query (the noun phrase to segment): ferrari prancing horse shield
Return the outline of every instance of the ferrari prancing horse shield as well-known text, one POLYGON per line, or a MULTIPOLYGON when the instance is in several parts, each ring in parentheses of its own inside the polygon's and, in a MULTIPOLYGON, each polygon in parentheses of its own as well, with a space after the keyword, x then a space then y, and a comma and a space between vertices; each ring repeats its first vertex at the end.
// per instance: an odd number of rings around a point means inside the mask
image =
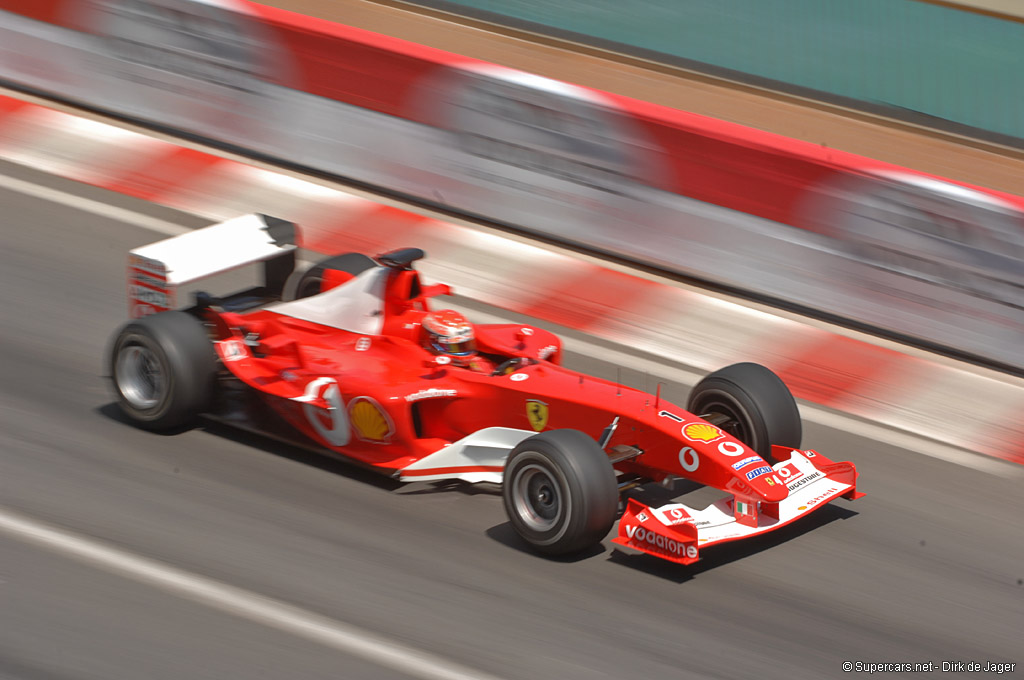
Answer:
POLYGON ((548 406, 545 402, 533 399, 526 400, 526 410, 528 419, 534 430, 539 432, 543 430, 547 424, 549 411, 548 406))

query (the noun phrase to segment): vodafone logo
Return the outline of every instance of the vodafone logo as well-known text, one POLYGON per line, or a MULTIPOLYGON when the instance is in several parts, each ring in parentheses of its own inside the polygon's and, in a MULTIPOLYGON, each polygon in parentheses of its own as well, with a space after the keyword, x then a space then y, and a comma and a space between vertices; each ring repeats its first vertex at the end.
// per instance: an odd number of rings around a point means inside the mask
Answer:
POLYGON ((700 462, 697 452, 691 447, 682 447, 678 455, 680 465, 686 472, 693 472, 698 469, 700 462))
POLYGON ((745 451, 744 447, 738 443, 725 441, 719 444, 718 449, 719 452, 726 456, 735 457, 743 454, 745 451))
POLYGON ((345 446, 350 442, 351 436, 347 413, 337 382, 334 378, 320 377, 311 381, 306 386, 303 397, 303 412, 313 429, 326 441, 330 444, 338 447, 345 446), (329 405, 330 409, 327 413, 307 402, 320 398, 329 405))
POLYGON ((682 543, 648 530, 640 526, 627 525, 624 529, 629 540, 642 545, 655 547, 667 553, 696 559, 698 553, 696 546, 682 543))
MULTIPOLYGON (((695 525, 700 526, 689 514, 677 507, 665 510, 661 509, 655 511, 661 521, 669 526, 686 523, 695 523, 695 525)), ((638 519, 640 519, 638 514, 638 519)))

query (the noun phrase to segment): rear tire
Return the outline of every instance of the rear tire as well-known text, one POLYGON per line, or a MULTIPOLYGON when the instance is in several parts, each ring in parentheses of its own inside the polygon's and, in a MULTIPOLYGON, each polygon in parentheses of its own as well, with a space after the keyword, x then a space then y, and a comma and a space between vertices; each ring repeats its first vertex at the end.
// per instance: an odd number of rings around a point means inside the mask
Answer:
POLYGON ((206 329, 199 319, 180 311, 169 311, 141 318, 126 325, 115 337, 110 355, 110 372, 118 404, 125 415, 141 427, 154 430, 174 428, 192 422, 198 414, 208 409, 213 397, 218 366, 215 351, 206 329))
POLYGON ((725 431, 740 440, 767 460, 773 460, 771 453, 772 445, 800 448, 802 437, 802 425, 797 405, 790 391, 780 378, 766 367, 752 363, 741 363, 725 367, 708 375, 693 388, 688 401, 687 411, 702 417, 710 416, 725 431))
POLYGON ((599 543, 609 532, 616 517, 619 497, 614 470, 607 456, 590 437, 577 430, 554 430, 529 437, 514 448, 507 459, 504 472, 502 493, 506 513, 515 531, 537 552, 554 556, 577 553, 599 543))
POLYGON ((355 276, 378 265, 374 260, 365 254, 357 253, 348 253, 329 258, 318 263, 303 272, 294 272, 288 277, 282 292, 282 301, 290 301, 312 296, 320 293, 326 270, 333 270, 345 272, 355 276))

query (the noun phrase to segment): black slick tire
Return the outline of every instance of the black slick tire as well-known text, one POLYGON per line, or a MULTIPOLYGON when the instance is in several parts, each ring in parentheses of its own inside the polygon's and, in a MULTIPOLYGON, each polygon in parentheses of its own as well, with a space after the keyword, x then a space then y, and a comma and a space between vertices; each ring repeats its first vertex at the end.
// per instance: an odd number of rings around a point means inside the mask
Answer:
POLYGON ((163 430, 190 424, 198 414, 209 408, 214 394, 218 364, 213 345, 205 327, 196 317, 181 311, 170 311, 140 318, 124 326, 115 337, 110 352, 110 372, 117 401, 122 411, 137 425, 152 430, 163 430))
POLYGON ((505 464, 502 492, 506 513, 516 533, 537 552, 553 556, 569 555, 583 551, 598 543, 607 535, 616 517, 619 497, 614 470, 607 456, 590 437, 577 430, 555 430, 528 437, 512 450, 505 464))
POLYGON ((802 425, 796 401, 783 381, 768 368, 754 363, 738 363, 718 370, 703 378, 692 390, 688 400, 687 410, 701 417, 707 417, 766 459, 771 460, 771 445, 800 448, 802 439, 802 425))

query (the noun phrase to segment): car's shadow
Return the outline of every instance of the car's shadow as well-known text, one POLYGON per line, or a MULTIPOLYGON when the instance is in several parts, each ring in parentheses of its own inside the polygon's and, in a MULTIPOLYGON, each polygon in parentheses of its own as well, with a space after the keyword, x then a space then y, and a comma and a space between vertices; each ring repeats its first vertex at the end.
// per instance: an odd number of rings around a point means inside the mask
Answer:
POLYGON ((511 549, 537 558, 559 563, 573 563, 592 558, 605 552, 607 548, 602 544, 597 544, 579 553, 573 555, 556 557, 540 555, 533 550, 515 531, 510 522, 505 522, 487 529, 485 533, 491 539, 511 549))
MULTIPOLYGON (((692 565, 681 565, 650 555, 620 548, 609 542, 617 530, 617 523, 604 542, 575 555, 560 557, 550 557, 537 554, 515 531, 507 521, 487 529, 484 533, 492 540, 514 550, 557 563, 574 563, 609 552, 607 562, 679 583, 684 583, 704 572, 752 556, 780 545, 832 522, 856 516, 857 512, 835 504, 830 504, 812 514, 770 533, 701 550, 700 561, 692 565)), ((316 448, 315 444, 303 446, 259 432, 254 432, 207 418, 201 418, 195 425, 152 432, 155 436, 170 437, 194 430, 201 430, 252 449, 273 455, 387 491, 404 495, 418 495, 455 492, 470 496, 481 495, 500 495, 500 486, 493 484, 471 484, 457 480, 404 483, 383 475, 379 472, 316 448)), ((667 489, 651 484, 623 496, 635 496, 654 507, 672 502, 681 495, 698 491, 703 487, 687 480, 677 480, 673 488, 667 489)), ((101 415, 124 426, 139 429, 134 423, 124 415, 116 403, 111 402, 96 409, 101 415)))
MULTIPOLYGON (((110 402, 95 409, 100 415, 119 424, 133 429, 139 431, 145 431, 137 425, 131 419, 126 416, 116 402, 110 402)), ((147 431, 155 435, 167 437, 175 436, 196 429, 196 425, 189 425, 157 431, 147 431)))
MULTIPOLYGON (((202 417, 195 424, 164 430, 147 432, 156 436, 171 437, 191 431, 202 431, 258 451, 280 457, 358 482, 374 486, 390 492, 405 486, 405 484, 348 459, 334 456, 328 451, 318 449, 314 443, 305 446, 260 432, 254 432, 215 420, 202 417)), ((96 409, 102 416, 129 427, 139 429, 137 425, 124 415, 117 403, 110 403, 96 409)))
POLYGON ((856 516, 857 512, 835 504, 829 504, 819 510, 788 525, 769 533, 711 547, 700 551, 700 561, 691 565, 676 564, 649 554, 622 550, 616 545, 607 561, 617 565, 637 570, 678 583, 684 583, 705 572, 752 556, 780 545, 837 520, 844 520, 856 516))
MULTIPOLYGON (((469 496, 484 495, 500 495, 500 485, 487 483, 473 484, 458 480, 445 480, 426 482, 400 482, 375 469, 320 447, 315 442, 301 443, 302 435, 292 430, 286 424, 276 423, 286 431, 291 431, 287 439, 275 436, 270 431, 254 431, 212 418, 200 417, 194 424, 163 430, 144 430, 124 414, 114 401, 96 409, 101 415, 122 425, 160 437, 171 437, 198 430, 271 454, 325 471, 404 495, 422 495, 454 492, 469 496)), ((266 412, 264 417, 277 419, 276 414, 266 412)))
MULTIPOLYGON (((747 558, 780 545, 837 520, 845 520, 857 515, 856 511, 835 504, 831 504, 786 526, 766 534, 707 548, 700 553, 700 561, 691 565, 684 565, 619 546, 610 542, 619 529, 617 523, 603 542, 580 554, 564 557, 548 557, 539 555, 519 536, 508 521, 492 527, 485 532, 489 538, 511 549, 555 562, 572 563, 608 552, 607 562, 679 583, 685 583, 701 573, 747 558)), ((653 484, 647 485, 640 491, 624 494, 624 499, 631 496, 640 498, 654 508, 679 500, 679 496, 703 490, 720 496, 722 492, 685 480, 677 480, 673 488, 667 489, 653 484)))
POLYGON ((411 482, 401 483, 402 488, 397 492, 402 495, 430 495, 438 493, 459 493, 466 496, 489 495, 501 495, 501 485, 484 482, 475 484, 459 480, 450 479, 427 482, 411 482))

